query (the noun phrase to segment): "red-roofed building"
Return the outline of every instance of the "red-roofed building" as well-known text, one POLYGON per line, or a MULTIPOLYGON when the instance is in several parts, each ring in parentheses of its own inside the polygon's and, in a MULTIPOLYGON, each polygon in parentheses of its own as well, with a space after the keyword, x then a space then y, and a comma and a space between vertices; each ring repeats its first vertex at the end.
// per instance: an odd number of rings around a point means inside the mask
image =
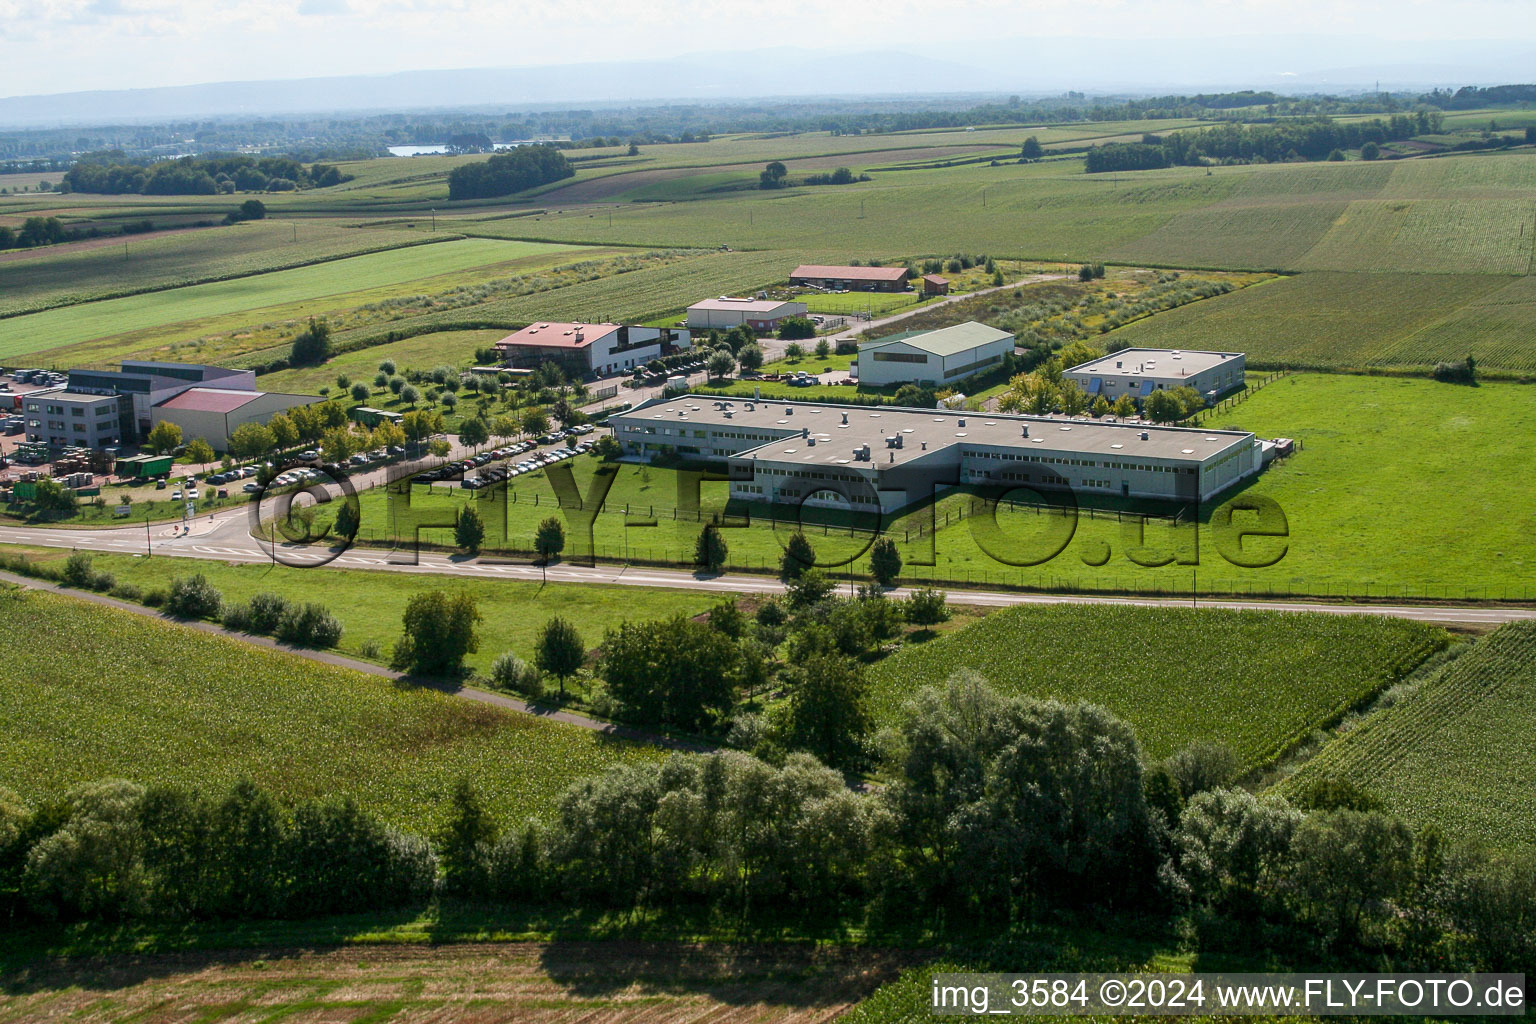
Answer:
POLYGON ((927 274, 922 277, 923 294, 928 295, 941 295, 948 294, 950 286, 949 280, 937 274, 927 274))
POLYGON ((255 422, 264 425, 277 414, 298 406, 310 404, 321 400, 313 396, 308 396, 214 387, 192 387, 154 405, 151 410, 153 425, 168 421, 180 427, 185 440, 203 438, 217 451, 227 451, 230 436, 236 428, 246 423, 255 422))
POLYGON ((530 325, 494 343, 506 366, 531 370, 542 363, 553 362, 578 375, 604 376, 629 370, 672 352, 689 348, 691 344, 689 331, 605 323, 595 324, 552 322, 543 322, 530 325))
POLYGON ((812 287, 828 290, 843 290, 897 292, 906 290, 909 273, 905 267, 880 267, 801 265, 790 276, 791 286, 812 287))

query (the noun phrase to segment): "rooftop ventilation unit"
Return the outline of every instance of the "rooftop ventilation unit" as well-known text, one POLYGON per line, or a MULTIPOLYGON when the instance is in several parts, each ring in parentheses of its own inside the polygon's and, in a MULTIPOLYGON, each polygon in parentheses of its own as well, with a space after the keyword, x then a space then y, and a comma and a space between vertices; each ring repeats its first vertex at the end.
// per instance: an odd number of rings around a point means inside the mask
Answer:
POLYGON ((802 428, 801 433, 802 438, 809 437, 809 429, 808 427, 802 428))
POLYGON ((848 416, 847 412, 843 412, 841 421, 843 425, 848 425, 848 416))
POLYGON ((1149 439, 1149 433, 1146 431, 1140 431, 1140 439, 1144 441, 1149 439))
POLYGON ((733 418, 733 412, 730 410, 724 410, 724 418, 729 419, 733 418))
POLYGON ((792 415, 795 409, 791 406, 786 406, 784 414, 787 416, 792 415))
POLYGON ((1029 429, 1027 424, 1022 426, 1022 437, 1029 438, 1029 429))
POLYGON ((814 437, 806 437, 807 447, 814 447, 818 440, 814 437))
POLYGON ((894 463, 895 459, 895 453, 893 450, 890 454, 889 461, 890 463, 894 463))
POLYGON ((959 418, 957 422, 957 426, 963 428, 966 424, 965 418, 959 418))

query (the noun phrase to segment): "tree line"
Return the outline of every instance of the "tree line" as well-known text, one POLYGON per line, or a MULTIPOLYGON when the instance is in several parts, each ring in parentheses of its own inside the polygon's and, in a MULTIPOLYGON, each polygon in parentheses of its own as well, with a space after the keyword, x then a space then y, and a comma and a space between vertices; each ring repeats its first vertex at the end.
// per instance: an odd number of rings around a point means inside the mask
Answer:
POLYGON ((449 173, 449 200, 500 197, 573 176, 574 169, 562 152, 550 145, 526 145, 491 157, 486 161, 463 165, 449 173))
POLYGON ((1391 970, 1522 970, 1536 950, 1536 863, 1530 854, 1498 854, 1452 845, 1432 828, 1413 831, 1365 791, 1344 782, 1317 783, 1293 802, 1231 787, 1235 761, 1220 747, 1200 743, 1160 762, 1146 759, 1131 728, 1101 707, 1001 695, 964 669, 945 686, 917 691, 882 741, 883 787, 862 793, 808 754, 760 758, 735 750, 620 766, 568 785, 547 819, 499 822, 471 783, 461 780, 430 840, 388 828, 343 796, 286 807, 248 780, 219 793, 107 780, 28 807, 12 794, 0 794, 0 902, 13 920, 174 921, 376 911, 442 897, 494 903, 621 910, 691 908, 750 928, 788 920, 873 930, 925 925, 940 935, 1042 922, 1158 922, 1181 929, 1209 949, 1391 970))
POLYGON ((147 163, 131 161, 121 150, 84 155, 63 177, 62 190, 94 194, 207 195, 245 191, 279 192, 332 186, 351 179, 335 166, 317 163, 308 166, 290 157, 256 157, 220 154, 147 163))
POLYGON ((1178 165, 1198 165, 1207 161, 1236 162, 1303 160, 1321 162, 1336 151, 1359 149, 1439 131, 1444 117, 1437 111, 1421 111, 1363 122, 1338 122, 1326 117, 1300 119, 1271 124, 1228 124, 1197 130, 1176 132, 1165 136, 1145 135, 1140 143, 1113 143, 1088 149, 1085 170, 1090 173, 1154 169, 1178 165))
POLYGON ((56 217, 28 217, 20 229, 14 229, 6 225, 0 225, 0 250, 39 247, 90 238, 121 236, 149 233, 156 229, 150 220, 124 223, 108 229, 95 224, 88 228, 68 228, 56 217))

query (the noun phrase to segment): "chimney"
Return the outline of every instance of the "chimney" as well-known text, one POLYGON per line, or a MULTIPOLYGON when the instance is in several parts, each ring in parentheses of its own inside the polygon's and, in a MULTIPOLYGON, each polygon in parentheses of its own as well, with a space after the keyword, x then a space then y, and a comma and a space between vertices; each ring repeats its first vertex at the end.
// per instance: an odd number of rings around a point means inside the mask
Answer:
POLYGON ((927 441, 923 441, 921 444, 921 450, 927 451, 927 441))
POLYGON ((1029 429, 1026 423, 1022 428, 1022 437, 1027 438, 1029 437, 1029 429))
POLYGON ((894 463, 895 459, 895 454, 893 450, 890 454, 889 462, 894 463))

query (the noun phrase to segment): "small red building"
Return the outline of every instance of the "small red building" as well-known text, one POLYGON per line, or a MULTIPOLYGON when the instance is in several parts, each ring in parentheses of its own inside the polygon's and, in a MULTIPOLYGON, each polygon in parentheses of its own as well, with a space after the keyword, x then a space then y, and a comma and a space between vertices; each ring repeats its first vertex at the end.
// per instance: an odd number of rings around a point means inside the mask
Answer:
POLYGON ((924 295, 945 295, 949 293, 950 283, 947 278, 934 274, 923 275, 922 282, 924 295))

